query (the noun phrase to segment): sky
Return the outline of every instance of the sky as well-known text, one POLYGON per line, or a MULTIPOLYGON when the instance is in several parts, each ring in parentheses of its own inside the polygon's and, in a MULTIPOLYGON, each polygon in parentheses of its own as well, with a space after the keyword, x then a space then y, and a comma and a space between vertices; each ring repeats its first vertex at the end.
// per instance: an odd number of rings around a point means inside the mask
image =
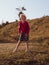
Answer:
POLYGON ((45 15, 49 15, 49 0, 0 0, 0 24, 7 21, 12 22, 18 19, 19 19, 18 14, 19 13, 16 9, 16 8, 20 8, 24 6, 27 10, 25 11, 24 12, 27 18, 30 19, 39 18, 45 15))

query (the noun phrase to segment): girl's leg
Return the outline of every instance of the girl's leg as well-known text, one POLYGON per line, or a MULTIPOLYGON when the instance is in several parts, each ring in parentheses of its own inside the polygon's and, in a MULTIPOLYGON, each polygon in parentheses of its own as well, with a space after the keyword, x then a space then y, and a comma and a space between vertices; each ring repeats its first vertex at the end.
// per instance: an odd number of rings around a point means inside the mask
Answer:
POLYGON ((14 48, 13 52, 16 52, 21 42, 20 43, 20 39, 17 44, 15 50, 14 48))
POLYGON ((29 49, 28 40, 26 43, 26 52, 30 50, 29 49))

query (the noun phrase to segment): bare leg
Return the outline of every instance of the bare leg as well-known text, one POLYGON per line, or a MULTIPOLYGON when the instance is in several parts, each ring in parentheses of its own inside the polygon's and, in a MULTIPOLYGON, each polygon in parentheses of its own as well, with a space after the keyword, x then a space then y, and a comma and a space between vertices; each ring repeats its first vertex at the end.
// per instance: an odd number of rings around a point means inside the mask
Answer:
POLYGON ((29 51, 28 40, 26 43, 26 52, 29 51))
POLYGON ((15 50, 14 48, 13 52, 16 52, 20 44, 20 39, 17 44, 15 50))

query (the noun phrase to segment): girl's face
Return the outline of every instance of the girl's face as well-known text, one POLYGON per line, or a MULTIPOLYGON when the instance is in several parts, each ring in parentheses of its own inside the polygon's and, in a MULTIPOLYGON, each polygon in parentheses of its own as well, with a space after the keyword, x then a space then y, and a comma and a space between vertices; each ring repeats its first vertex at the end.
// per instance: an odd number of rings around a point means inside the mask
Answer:
POLYGON ((26 16, 25 15, 21 15, 20 17, 21 21, 26 21, 26 16))

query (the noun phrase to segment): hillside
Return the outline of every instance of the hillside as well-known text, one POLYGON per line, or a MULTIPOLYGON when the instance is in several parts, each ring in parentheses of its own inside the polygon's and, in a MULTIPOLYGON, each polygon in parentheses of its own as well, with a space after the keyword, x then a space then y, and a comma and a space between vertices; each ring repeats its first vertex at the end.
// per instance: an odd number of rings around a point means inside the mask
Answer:
POLYGON ((30 37, 28 45, 29 43, 29 51, 27 52, 25 51, 25 47, 26 47, 24 43, 22 42, 19 47, 17 51, 18 52, 13 53, 13 51, 16 45, 16 43, 18 40, 18 30, 17 25, 18 27, 18 22, 14 21, 15 22, 8 23, 5 25, 4 23, 4 25, 0 27, 0 65, 49 65, 49 16, 45 16, 43 17, 30 20, 28 20, 30 27, 30 34, 29 35, 30 37))
MULTIPOLYGON (((30 30, 30 41, 34 42, 38 41, 36 42, 40 42, 44 40, 44 39, 47 40, 45 39, 49 40, 49 16, 45 16, 40 18, 29 20, 30 30)), ((18 32, 17 25, 18 27, 18 22, 14 21, 16 22, 12 22, 6 25, 1 28, 0 29, 0 42, 17 42, 18 38, 18 32)))

